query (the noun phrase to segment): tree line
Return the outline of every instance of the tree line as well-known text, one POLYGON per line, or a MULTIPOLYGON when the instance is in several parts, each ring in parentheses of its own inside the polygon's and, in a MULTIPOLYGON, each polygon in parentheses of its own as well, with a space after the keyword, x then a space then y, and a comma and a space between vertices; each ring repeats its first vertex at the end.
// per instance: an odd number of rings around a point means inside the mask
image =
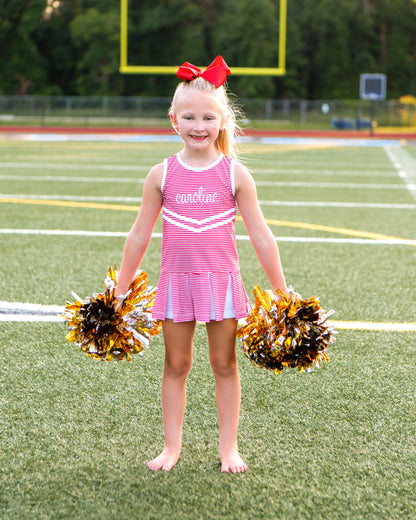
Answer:
MULTIPOLYGON (((231 76, 229 82, 231 89, 243 98, 287 98, 328 99, 357 98, 359 91, 359 77, 361 73, 383 73, 387 75, 387 96, 391 99, 408 94, 416 95, 416 0, 288 0, 286 63, 287 73, 283 77, 231 76)), ((177 82, 174 76, 152 75, 127 75, 119 73, 120 6, 117 0, 0 0, 0 94, 73 95, 170 96, 177 82)), ((198 65, 207 65, 218 54, 222 54, 231 67, 276 67, 278 62, 278 30, 279 0, 136 0, 129 0, 129 18, 128 51, 130 64, 147 65, 179 65, 186 60, 198 65)))

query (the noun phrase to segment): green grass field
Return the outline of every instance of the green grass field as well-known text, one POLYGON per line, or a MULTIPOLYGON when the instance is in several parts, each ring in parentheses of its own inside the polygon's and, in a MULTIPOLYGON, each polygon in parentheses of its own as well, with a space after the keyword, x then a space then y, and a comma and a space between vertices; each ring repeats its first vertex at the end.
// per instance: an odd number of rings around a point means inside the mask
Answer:
MULTIPOLYGON (((189 380, 183 451, 180 461, 170 473, 147 471, 146 462, 158 453, 164 441, 159 397, 163 363, 163 337, 156 337, 143 358, 135 357, 132 362, 108 363, 92 361, 66 340, 64 322, 0 321, 1 368, 0 377, 0 518, 5 520, 38 519, 283 519, 375 519, 416 519, 416 360, 415 331, 383 330, 383 323, 414 324, 416 316, 416 258, 415 197, 416 147, 406 146, 333 146, 305 142, 298 145, 246 143, 241 158, 253 171, 263 212, 278 240, 286 277, 303 296, 319 295, 323 308, 335 310, 339 328, 338 340, 329 349, 330 362, 310 373, 284 372, 277 376, 251 365, 238 348, 243 393, 239 445, 249 470, 243 475, 221 475, 218 454, 218 423, 204 327, 197 326, 194 363, 189 380), (379 330, 369 330, 368 322, 373 322, 379 330), (355 330, 342 326, 354 321, 355 330)), ((41 142, 4 139, 0 141, 0 268, 2 301, 64 306, 73 291, 83 297, 100 290, 109 265, 120 265, 125 234, 133 223, 146 171, 153 165, 179 149, 179 143, 41 142)), ((255 284, 269 287, 241 221, 236 222, 242 274, 248 293, 255 284)), ((155 286, 159 268, 160 238, 153 237, 142 266, 155 286)), ((162 231, 159 221, 154 232, 162 231)))

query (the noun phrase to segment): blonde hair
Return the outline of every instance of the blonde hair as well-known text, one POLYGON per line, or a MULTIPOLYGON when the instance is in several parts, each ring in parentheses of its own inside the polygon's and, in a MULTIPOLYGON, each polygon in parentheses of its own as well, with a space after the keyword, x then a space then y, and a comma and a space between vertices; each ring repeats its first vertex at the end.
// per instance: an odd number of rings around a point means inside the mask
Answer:
POLYGON ((239 129, 237 122, 238 110, 233 104, 229 98, 226 89, 223 85, 217 88, 211 83, 200 76, 190 81, 185 81, 178 84, 173 97, 169 111, 169 116, 175 116, 176 112, 176 106, 179 96, 188 94, 195 90, 209 93, 218 104, 224 123, 224 127, 219 132, 218 138, 215 142, 216 148, 225 155, 236 159, 237 155, 236 136, 239 129))

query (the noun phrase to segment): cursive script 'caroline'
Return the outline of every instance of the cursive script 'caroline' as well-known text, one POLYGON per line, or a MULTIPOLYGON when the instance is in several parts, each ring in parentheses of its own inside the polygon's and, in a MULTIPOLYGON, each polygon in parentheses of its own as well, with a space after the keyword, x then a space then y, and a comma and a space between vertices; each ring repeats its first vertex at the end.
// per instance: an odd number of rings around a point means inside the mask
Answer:
POLYGON ((218 201, 218 197, 217 193, 206 193, 204 187, 199 187, 199 189, 192 193, 178 193, 176 196, 176 202, 180 204, 193 203, 198 203, 213 204, 218 201))

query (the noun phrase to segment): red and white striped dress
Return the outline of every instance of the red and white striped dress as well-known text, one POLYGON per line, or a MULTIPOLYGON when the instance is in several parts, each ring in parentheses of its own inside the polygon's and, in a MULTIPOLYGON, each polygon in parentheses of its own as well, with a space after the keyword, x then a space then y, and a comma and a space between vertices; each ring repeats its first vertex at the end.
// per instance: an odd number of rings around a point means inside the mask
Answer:
POLYGON ((163 230, 160 278, 152 314, 154 319, 166 320, 166 311, 168 304, 172 311, 174 322, 195 321, 210 322, 214 309, 215 321, 221 321, 224 317, 224 308, 228 290, 232 289, 232 300, 235 310, 235 319, 239 319, 247 316, 250 304, 241 278, 234 229, 236 210, 234 179, 234 160, 221 154, 215 162, 206 167, 198 169, 188 166, 178 154, 164 161, 164 169, 161 188, 163 197, 163 230))

